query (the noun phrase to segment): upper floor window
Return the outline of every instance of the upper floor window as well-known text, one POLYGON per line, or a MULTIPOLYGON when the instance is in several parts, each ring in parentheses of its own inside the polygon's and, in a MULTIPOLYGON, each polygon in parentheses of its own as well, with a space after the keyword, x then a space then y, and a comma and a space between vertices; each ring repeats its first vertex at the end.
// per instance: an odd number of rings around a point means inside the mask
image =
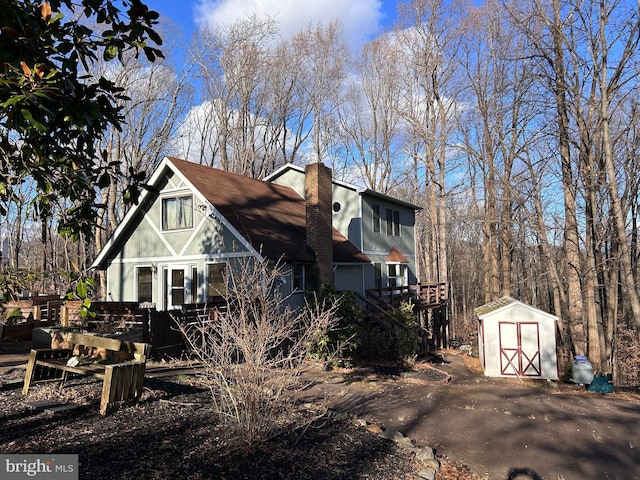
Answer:
POLYGON ((387 235, 400 236, 400 212, 396 210, 392 210, 391 208, 386 208, 386 231, 387 235))
POLYGON ((191 195, 182 195, 184 196, 168 197, 162 199, 162 230, 174 230, 192 228, 193 226, 193 199, 191 195))
POLYGON ((400 212, 396 210, 396 211, 393 212, 393 235, 398 236, 400 236, 400 212))
POLYGON ((380 210, 380 206, 376 204, 372 204, 373 218, 373 232, 376 233, 380 233, 381 231, 381 223, 380 210))

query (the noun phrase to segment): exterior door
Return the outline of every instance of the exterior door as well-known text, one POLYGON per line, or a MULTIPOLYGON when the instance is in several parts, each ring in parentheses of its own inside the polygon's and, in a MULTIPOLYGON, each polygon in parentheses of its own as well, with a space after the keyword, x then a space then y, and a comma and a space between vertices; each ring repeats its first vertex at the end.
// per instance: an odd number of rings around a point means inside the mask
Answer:
POLYGON ((540 353, 539 328, 538 323, 499 322, 500 360, 500 370, 502 375, 515 376, 541 376, 540 353))
POLYGON ((181 308, 187 301, 188 294, 187 275, 188 270, 186 266, 170 266, 165 271, 166 276, 165 285, 165 304, 166 310, 181 308))

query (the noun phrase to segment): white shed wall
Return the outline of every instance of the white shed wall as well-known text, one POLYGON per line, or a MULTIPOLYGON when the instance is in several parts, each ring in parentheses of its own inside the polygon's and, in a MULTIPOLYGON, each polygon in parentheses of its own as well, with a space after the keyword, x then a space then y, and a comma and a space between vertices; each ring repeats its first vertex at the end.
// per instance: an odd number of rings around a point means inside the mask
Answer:
POLYGON ((480 359, 483 365, 485 375, 495 377, 513 377, 520 374, 524 377, 554 380, 558 379, 558 374, 556 348, 556 317, 521 303, 517 302, 479 317, 479 337, 480 359), (509 366, 518 362, 523 371, 518 372, 509 366), (533 352, 537 352, 539 359, 535 359, 533 352), (515 351, 521 349, 520 353, 515 351))

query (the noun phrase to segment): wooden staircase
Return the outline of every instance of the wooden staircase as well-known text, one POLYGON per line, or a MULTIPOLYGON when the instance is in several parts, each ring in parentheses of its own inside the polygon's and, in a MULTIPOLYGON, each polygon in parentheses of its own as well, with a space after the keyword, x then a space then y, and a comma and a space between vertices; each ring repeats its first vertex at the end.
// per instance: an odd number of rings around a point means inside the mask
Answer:
POLYGON ((370 322, 388 330, 393 330, 397 325, 398 321, 393 314, 398 313, 403 302, 410 302, 414 307, 414 312, 418 316, 421 327, 427 331, 429 338, 436 348, 448 348, 447 329, 447 319, 448 287, 446 283, 426 283, 406 286, 368 289, 365 296, 357 295, 363 304, 365 312, 365 322, 370 322))

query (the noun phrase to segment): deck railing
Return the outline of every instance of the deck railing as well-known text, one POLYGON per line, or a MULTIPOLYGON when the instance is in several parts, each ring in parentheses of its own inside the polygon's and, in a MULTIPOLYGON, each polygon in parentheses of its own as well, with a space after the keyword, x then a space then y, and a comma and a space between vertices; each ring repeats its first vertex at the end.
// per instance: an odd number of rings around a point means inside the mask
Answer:
POLYGON ((405 286, 366 289, 367 297, 379 303, 383 303, 395 307, 399 307, 402 302, 411 301, 420 309, 425 309, 434 308, 447 303, 448 297, 447 283, 442 282, 440 283, 423 283, 405 286))

